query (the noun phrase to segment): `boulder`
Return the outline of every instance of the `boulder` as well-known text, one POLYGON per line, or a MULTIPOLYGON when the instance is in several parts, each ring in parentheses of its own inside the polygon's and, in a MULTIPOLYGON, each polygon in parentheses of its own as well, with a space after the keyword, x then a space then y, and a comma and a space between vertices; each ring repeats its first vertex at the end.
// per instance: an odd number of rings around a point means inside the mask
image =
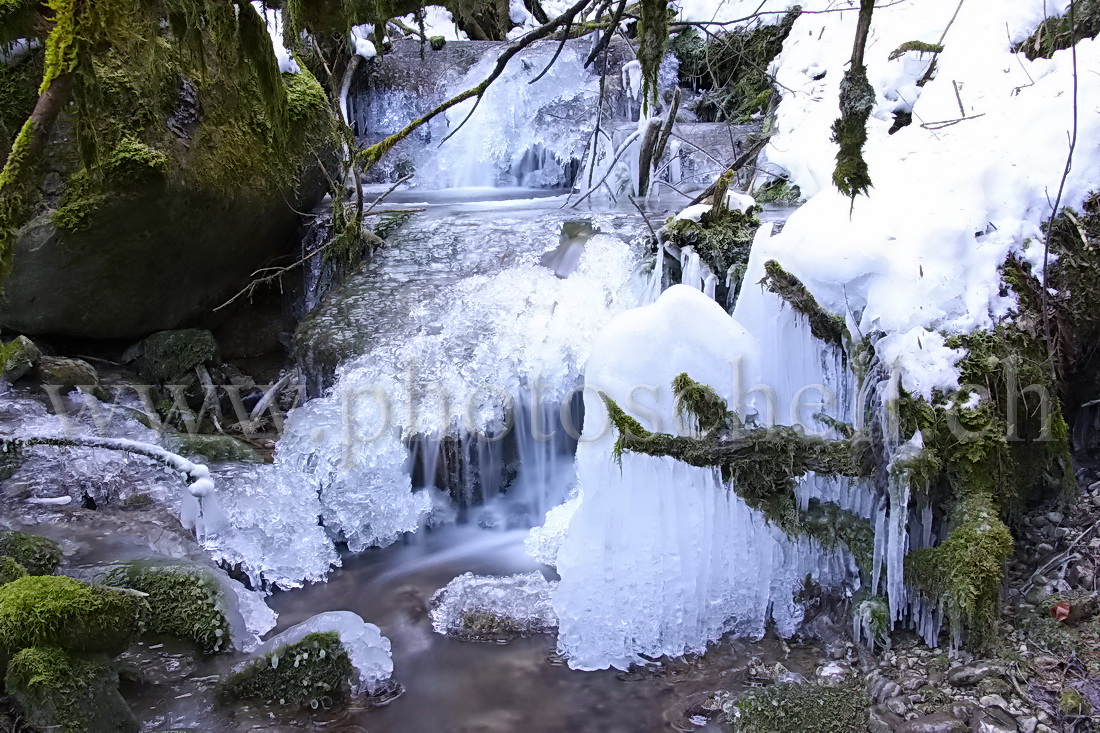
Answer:
POLYGON ((94 367, 87 362, 79 359, 71 358, 43 356, 38 360, 37 375, 44 385, 60 387, 61 392, 67 393, 79 387, 92 392, 98 387, 98 375, 94 367))
POLYGON ((202 456, 209 462, 240 462, 263 463, 264 459, 259 452, 246 443, 231 436, 193 433, 181 433, 175 436, 179 444, 179 452, 184 455, 191 456, 197 455, 202 456))
POLYGON ((139 725, 118 691, 118 673, 101 656, 70 654, 60 649, 35 647, 22 650, 9 663, 5 679, 6 690, 14 705, 32 726, 39 730, 60 731, 64 733, 137 733, 139 725))
POLYGON ((339 633, 334 632, 319 632, 306 635, 299 641, 281 646, 235 669, 222 683, 219 694, 228 699, 245 699, 256 698, 272 703, 314 707, 323 698, 339 702, 350 697, 351 681, 355 673, 347 652, 341 644, 339 633))
POLYGON ((33 341, 25 336, 18 336, 6 345, 7 357, 4 362, 2 375, 5 380, 13 382, 24 376, 38 363, 41 353, 33 341))
POLYGON ((232 648, 228 600, 213 570, 201 565, 189 563, 162 563, 147 561, 135 561, 118 566, 105 574, 101 581, 108 585, 133 589, 147 594, 148 609, 144 616, 145 628, 151 632, 165 634, 194 641, 203 652, 208 654, 232 648))
POLYGON ((62 559, 61 547, 53 540, 33 534, 7 530, 0 530, 0 555, 12 558, 22 566, 28 575, 52 575, 62 559))
POLYGON ((191 373, 195 366, 213 364, 221 360, 218 344, 211 331, 200 329, 163 330, 153 334, 127 349, 123 356, 123 362, 133 366, 143 378, 157 384, 168 384, 193 376, 191 373))
POLYGON ((895 729, 895 733, 967 733, 967 725, 960 720, 945 712, 939 712, 920 716, 904 722, 895 729))
POLYGON ((63 576, 27 576, 0 586, 0 653, 10 654, 26 648, 40 646, 58 647, 77 652, 119 654, 129 646, 140 632, 140 620, 145 604, 140 594, 91 584, 63 576))

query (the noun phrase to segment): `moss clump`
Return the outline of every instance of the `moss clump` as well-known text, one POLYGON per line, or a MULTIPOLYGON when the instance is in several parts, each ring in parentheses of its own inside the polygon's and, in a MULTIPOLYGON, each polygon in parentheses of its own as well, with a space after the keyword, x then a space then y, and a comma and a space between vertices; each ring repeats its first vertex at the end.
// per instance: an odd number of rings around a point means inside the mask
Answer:
POLYGON ((152 497, 147 493, 140 493, 129 496, 123 500, 123 508, 130 510, 137 510, 147 508, 153 505, 154 501, 152 497))
POLYGON ((526 631, 520 623, 513 619, 497 614, 485 609, 465 610, 461 615, 459 627, 456 631, 456 635, 466 640, 483 641, 506 641, 525 635, 526 631))
POLYGON ((812 730, 821 733, 848 733, 867 729, 868 709, 872 703, 863 691, 844 687, 833 688, 807 684, 795 685, 778 685, 746 693, 737 699, 732 711, 728 715, 728 721, 737 733, 801 733, 812 730))
POLYGON ((843 346, 851 339, 843 317, 828 312, 820 306, 814 297, 800 280, 786 271, 774 260, 770 260, 765 263, 765 276, 761 283, 771 292, 777 295, 807 319, 812 335, 819 340, 838 346, 843 346))
POLYGON ((787 180, 777 178, 765 184, 755 191, 754 196, 759 203, 766 204, 772 204, 780 206, 795 206, 801 199, 801 192, 799 186, 793 185, 787 180))
POLYGON ((0 164, 5 160, 17 133, 31 113, 38 98, 37 90, 41 80, 43 64, 43 53, 34 52, 21 62, 12 65, 0 63, 0 164))
POLYGON ((431 49, 437 51, 443 49, 446 43, 445 37, 441 36, 430 36, 427 40, 431 49))
POLYGON ((51 214, 51 221, 57 228, 72 231, 82 231, 91 227, 94 216, 107 200, 107 196, 103 193, 100 185, 94 181, 86 169, 81 169, 70 177, 61 195, 60 206, 51 214))
POLYGON ((1063 714, 1079 716, 1090 715, 1092 711, 1088 702, 1076 688, 1067 687, 1062 690, 1059 700, 1059 709, 1063 714))
POLYGON ((59 648, 36 648, 23 649, 10 661, 5 679, 5 685, 13 701, 30 723, 41 730, 62 731, 66 733, 85 733, 96 731, 136 732, 139 726, 118 692, 118 675, 102 658, 88 655, 69 654, 59 648))
POLYGON ((148 146, 133 136, 125 136, 116 146, 104 163, 104 169, 108 175, 134 183, 140 182, 153 174, 163 175, 168 171, 169 159, 167 155, 148 146))
POLYGON ((10 653, 34 646, 54 646, 73 651, 119 653, 128 647, 141 629, 140 620, 146 605, 139 595, 92 584, 62 576, 28 576, 0 586, 0 650, 10 653))
POLYGON ((832 141, 839 145, 833 177, 833 183, 841 192, 853 199, 858 195, 866 195, 872 184, 868 167, 863 156, 863 148, 867 139, 866 125, 875 102, 875 93, 867 77, 865 66, 850 67, 840 85, 840 98, 841 116, 832 125, 832 141))
POLYGON ((196 366, 220 362, 220 351, 216 340, 211 332, 203 329, 181 329, 154 333, 130 349, 122 356, 124 361, 132 364, 144 378, 159 384, 177 383, 192 376, 192 371, 196 366))
POLYGON ((307 634, 298 642, 280 647, 247 664, 224 680, 219 691, 224 698, 233 699, 259 698, 269 702, 315 708, 321 704, 342 701, 350 695, 350 681, 355 671, 336 631, 307 634))
POLYGON ((1088 38, 1095 38, 1100 32, 1100 0, 1076 0, 1074 11, 1074 23, 1070 22, 1069 14, 1045 19, 1029 37, 1015 47, 1014 51, 1023 53, 1031 60, 1039 58, 1051 58, 1055 52, 1069 48, 1081 40, 1088 38))
POLYGON ((60 546, 52 540, 34 534, 5 530, 0 530, 0 555, 11 557, 24 567, 29 575, 52 575, 63 558, 60 546))
POLYGON ((176 564, 168 565, 145 562, 133 562, 111 570, 101 579, 105 584, 133 589, 147 594, 148 611, 143 618, 147 631, 193 640, 204 653, 210 654, 231 648, 230 624, 226 616, 226 600, 222 589, 213 571, 201 566, 176 564))
POLYGON ((701 215, 699 223, 689 219, 669 219, 661 230, 668 243, 681 247, 692 246, 712 271, 723 281, 722 275, 728 273, 732 276, 734 296, 739 291, 748 260, 749 253, 754 236, 760 225, 759 213, 762 209, 756 206, 746 212, 717 206, 701 215))
POLYGON ((767 70, 780 51, 801 11, 801 7, 795 7, 777 24, 764 24, 710 35, 705 42, 694 28, 678 34, 671 44, 671 49, 680 61, 679 68, 680 85, 704 92, 691 108, 703 122, 728 121, 741 124, 768 111, 774 94, 772 77, 767 70))
POLYGON ((942 53, 944 49, 943 45, 919 41, 909 41, 902 44, 888 55, 890 60, 896 60, 905 54, 910 52, 935 54, 942 53))
POLYGON ((201 455, 211 461, 220 462, 230 461, 237 462, 264 463, 264 459, 256 450, 246 443, 233 437, 225 435, 212 435, 193 433, 180 433, 175 437, 180 446, 180 452, 186 455, 201 455))
POLYGON ((0 585, 3 585, 23 577, 28 576, 26 570, 22 565, 12 558, 7 556, 0 556, 0 585))

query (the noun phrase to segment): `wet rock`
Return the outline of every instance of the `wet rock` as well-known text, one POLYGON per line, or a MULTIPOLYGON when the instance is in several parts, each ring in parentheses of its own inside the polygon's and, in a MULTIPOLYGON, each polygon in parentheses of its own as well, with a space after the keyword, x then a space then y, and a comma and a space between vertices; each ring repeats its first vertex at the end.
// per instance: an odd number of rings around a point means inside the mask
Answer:
POLYGON ((969 722, 979 711, 978 706, 972 702, 964 700, 958 700, 951 703, 948 709, 951 715, 965 722, 969 722))
POLYGON ((1039 723, 1037 718, 1028 716, 1020 718, 1017 721, 1019 727, 1020 733, 1036 733, 1039 723))
POLYGON ((993 677, 1001 677, 1004 673, 1004 668, 1002 664, 992 661, 980 661, 970 664, 966 664, 955 667, 948 672, 948 682, 954 687, 971 687, 977 685, 981 680, 993 677))
POLYGON ((1016 718, 1001 706, 993 705, 982 711, 971 720, 970 729, 973 733, 1016 733, 1019 729, 1016 718))
POLYGON ((341 702, 350 698, 351 680, 355 673, 348 654, 341 644, 339 634, 335 632, 318 632, 309 634, 296 642, 283 645, 234 669, 223 682, 220 689, 221 697, 229 699, 247 699, 256 698, 271 703, 316 707, 325 699, 341 702))
POLYGON ((872 700, 878 703, 882 703, 887 699, 901 694, 902 690, 900 686, 891 679, 881 676, 875 676, 868 686, 868 693, 872 700))
POLYGON ((1003 679, 998 677, 988 677, 979 682, 977 688, 977 693, 980 697, 990 695, 997 695, 1002 697, 1010 695, 1012 691, 1011 685, 1003 679))
POLYGON ((853 673, 851 665, 844 661, 832 661, 816 669, 816 676, 819 683, 828 686, 835 686, 843 684, 853 673))
POLYGON ((55 648, 27 648, 15 655, 9 664, 5 679, 6 689, 12 701, 31 725, 40 730, 61 731, 65 733, 137 733, 139 725, 118 691, 118 675, 101 656, 70 654, 55 648))
POLYGON ((24 336, 18 336, 11 342, 7 346, 11 351, 3 365, 2 378, 10 382, 14 382, 27 374, 37 363, 41 356, 41 352, 31 339, 24 336))
POLYGON ((910 707, 908 701, 905 696, 896 696, 885 701, 884 705, 892 712, 900 717, 904 717, 909 710, 910 707))
POLYGON ((999 695, 986 695, 979 698, 979 705, 986 708, 994 707, 1007 708, 1007 703, 1003 697, 999 695))
POLYGON ((511 576, 479 576, 469 573, 458 576, 434 594, 430 600, 432 625, 436 632, 471 641, 507 641, 518 637, 549 632, 557 628, 557 618, 551 604, 551 594, 556 584, 547 582, 539 571, 511 576))
POLYGON ((213 364, 220 360, 219 347, 212 333, 202 329, 184 329, 157 332, 130 347, 123 356, 123 361, 137 369, 144 379, 160 384, 172 383, 191 376, 190 372, 198 365, 213 364))
POLYGON ((13 652, 35 646, 55 647, 78 652, 119 654, 131 645, 138 633, 144 604, 139 594, 90 584, 65 576, 25 576, 0 587, 0 651, 13 652))
POLYGON ((36 373, 44 385, 59 387, 61 392, 66 393, 78 388, 91 391, 98 387, 98 375, 94 367, 87 362, 80 359, 42 356, 38 362, 36 373))
POLYGON ((904 722, 904 718, 894 713, 884 705, 876 705, 870 708, 868 725, 870 733, 891 733, 904 722))
POLYGON ((904 722, 895 728, 896 733, 967 733, 967 725, 960 720, 945 712, 938 712, 927 715, 923 715, 904 722))

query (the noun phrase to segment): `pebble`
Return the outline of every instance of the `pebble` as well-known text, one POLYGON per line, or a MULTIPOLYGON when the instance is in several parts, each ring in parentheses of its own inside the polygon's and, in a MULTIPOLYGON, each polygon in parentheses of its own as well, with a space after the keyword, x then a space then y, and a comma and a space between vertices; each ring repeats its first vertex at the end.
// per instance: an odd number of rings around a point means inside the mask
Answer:
POLYGON ((991 661, 982 661, 971 664, 963 664, 955 667, 948 672, 948 682, 954 687, 968 687, 976 685, 983 679, 1003 676, 1004 669, 1001 664, 991 661))
POLYGON ((938 712, 933 714, 919 716, 903 723, 895 728, 895 733, 967 733, 967 725, 960 720, 945 712, 938 712))

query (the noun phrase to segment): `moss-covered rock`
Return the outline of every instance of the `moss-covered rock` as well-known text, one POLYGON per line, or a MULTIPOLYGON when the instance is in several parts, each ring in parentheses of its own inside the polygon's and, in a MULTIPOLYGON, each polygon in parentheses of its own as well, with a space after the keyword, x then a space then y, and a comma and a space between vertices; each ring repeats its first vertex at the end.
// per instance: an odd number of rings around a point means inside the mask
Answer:
POLYGON ((0 585, 3 585, 23 577, 28 576, 26 570, 22 565, 12 558, 7 556, 0 556, 0 585))
POLYGON ((148 609, 144 616, 145 628, 152 632, 170 635, 194 641, 204 653, 213 653, 231 648, 230 624, 227 618, 227 602, 223 591, 213 571, 201 565, 185 564, 164 564, 152 562, 133 562, 111 570, 101 580, 108 585, 133 589, 147 594, 148 609))
POLYGON ((19 336, 4 346, 3 352, 4 356, 2 378, 10 382, 14 382, 27 374, 38 362, 41 356, 41 352, 31 339, 24 336, 19 336))
POLYGON ((118 691, 118 674, 102 657, 67 653, 59 648, 35 647, 22 650, 9 663, 5 679, 6 690, 15 706, 32 726, 38 729, 68 733, 131 733, 139 730, 139 725, 118 691))
POLYGON ((28 192, 20 206, 5 210, 0 230, 11 245, 11 269, 0 297, 0 323, 24 334, 53 333, 95 337, 134 337, 176 326, 221 304, 258 267, 290 247, 301 212, 318 202, 328 183, 318 161, 333 162, 339 144, 329 98, 303 62, 301 74, 281 74, 261 17, 250 5, 229 5, 211 0, 173 0, 151 4, 138 0, 104 0, 95 3, 67 5, 81 62, 69 80, 69 98, 42 157, 20 175, 28 192))
POLYGON ((177 383, 181 379, 190 377, 195 366, 213 364, 219 361, 219 349, 216 339, 210 331, 199 329, 164 330, 153 334, 126 350, 122 360, 137 369, 143 378, 159 384, 177 383))
POLYGON ((98 374, 92 365, 80 359, 44 356, 39 359, 36 372, 38 377, 44 385, 59 387, 62 392, 69 392, 79 387, 92 391, 98 386, 98 374))
POLYGON ((1029 37, 1017 45, 1015 50, 1025 54, 1029 59, 1044 58, 1050 59, 1055 52, 1068 48, 1085 38, 1095 38, 1100 32, 1100 0, 1076 0, 1074 8, 1074 16, 1072 24, 1068 10, 1064 15, 1050 17, 1043 21, 1029 37))
POLYGON ((698 222, 688 219, 671 219, 664 225, 662 232, 668 243, 681 247, 691 246, 717 277, 721 292, 716 291, 716 299, 724 303, 729 295, 737 296, 747 265, 749 253, 754 236, 761 223, 758 215, 761 210, 758 206, 746 211, 721 207, 716 207, 701 216, 698 222), (727 273, 732 284, 728 293, 726 286, 727 273))
POLYGON ((323 702, 336 702, 346 699, 350 693, 350 681, 355 673, 349 657, 336 632, 320 632, 306 635, 299 642, 283 646, 247 663, 227 676, 222 682, 220 693, 224 699, 241 699, 258 698, 270 703, 316 707, 323 702))
POLYGON ((778 685, 747 693, 738 698, 727 717, 737 733, 803 733, 810 730, 819 733, 848 733, 867 730, 868 710, 871 702, 862 690, 842 687, 828 687, 809 684, 778 685))
POLYGON ((28 533, 0 529, 0 556, 8 556, 15 560, 31 575, 52 575, 63 557, 61 547, 55 542, 47 538, 28 533))
POLYGON ((139 594, 91 584, 64 576, 28 576, 0 586, 0 651, 11 653, 34 646, 52 646, 79 652, 119 653, 128 647, 140 631, 145 603, 139 594))
POLYGON ((221 435, 181 433, 175 436, 179 446, 179 451, 185 455, 200 455, 212 462, 221 462, 225 461, 261 463, 265 460, 256 450, 249 445, 231 436, 221 435))

